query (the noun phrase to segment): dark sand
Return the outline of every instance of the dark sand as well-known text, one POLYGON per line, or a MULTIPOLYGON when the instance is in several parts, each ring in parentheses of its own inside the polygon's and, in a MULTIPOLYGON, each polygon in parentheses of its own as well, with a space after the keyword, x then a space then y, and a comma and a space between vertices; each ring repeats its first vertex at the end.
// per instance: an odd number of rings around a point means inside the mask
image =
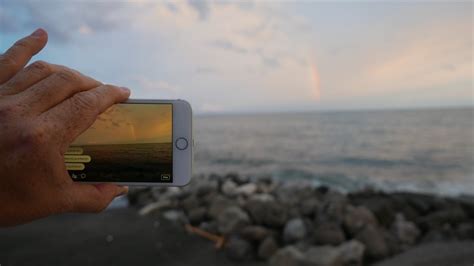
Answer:
POLYGON ((181 227, 167 220, 154 218, 149 216, 143 217, 137 215, 136 210, 126 208, 109 210, 100 214, 69 214, 52 217, 21 226, 4 229, 0 229, 0 266, 29 265, 66 265, 70 266, 99 265, 137 265, 141 266, 152 265, 224 265, 246 265, 250 266, 265 265, 264 263, 241 263, 229 261, 223 251, 216 252, 212 243, 204 239, 189 234, 181 227))

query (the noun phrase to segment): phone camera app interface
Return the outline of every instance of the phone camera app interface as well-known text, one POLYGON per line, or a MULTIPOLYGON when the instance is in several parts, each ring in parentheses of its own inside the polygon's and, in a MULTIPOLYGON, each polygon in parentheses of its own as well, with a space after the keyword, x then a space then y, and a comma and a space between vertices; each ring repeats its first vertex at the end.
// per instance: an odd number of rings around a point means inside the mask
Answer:
POLYGON ((64 155, 66 167, 71 177, 75 181, 101 182, 105 181, 122 182, 158 182, 173 183, 172 166, 172 153, 173 149, 172 136, 172 104, 120 104, 112 107, 98 117, 96 121, 90 128, 77 138, 64 155))

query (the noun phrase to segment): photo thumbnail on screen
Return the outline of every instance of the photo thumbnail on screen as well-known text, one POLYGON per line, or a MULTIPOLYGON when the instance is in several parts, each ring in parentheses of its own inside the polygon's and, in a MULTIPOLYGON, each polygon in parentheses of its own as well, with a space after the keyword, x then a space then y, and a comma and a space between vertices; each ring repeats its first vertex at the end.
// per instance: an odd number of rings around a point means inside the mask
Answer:
POLYGON ((115 105, 99 116, 93 125, 74 141, 65 154, 65 162, 68 172, 75 181, 90 182, 155 182, 172 183, 173 179, 172 138, 172 104, 126 104, 115 105))

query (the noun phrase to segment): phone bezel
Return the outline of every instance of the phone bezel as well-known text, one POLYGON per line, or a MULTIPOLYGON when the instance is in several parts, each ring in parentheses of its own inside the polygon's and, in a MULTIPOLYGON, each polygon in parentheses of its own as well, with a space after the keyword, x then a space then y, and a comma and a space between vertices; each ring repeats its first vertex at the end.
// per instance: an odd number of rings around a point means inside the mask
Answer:
POLYGON ((110 183, 129 186, 185 186, 190 182, 192 174, 193 152, 194 145, 193 134, 193 118, 191 105, 187 101, 179 99, 175 100, 162 100, 140 99, 130 99, 119 104, 172 104, 173 112, 173 132, 172 136, 173 144, 173 165, 172 182, 168 183, 160 182, 86 182, 83 183, 110 183), (177 138, 183 137, 188 140, 188 147, 184 150, 178 150, 175 144, 177 139, 177 138))

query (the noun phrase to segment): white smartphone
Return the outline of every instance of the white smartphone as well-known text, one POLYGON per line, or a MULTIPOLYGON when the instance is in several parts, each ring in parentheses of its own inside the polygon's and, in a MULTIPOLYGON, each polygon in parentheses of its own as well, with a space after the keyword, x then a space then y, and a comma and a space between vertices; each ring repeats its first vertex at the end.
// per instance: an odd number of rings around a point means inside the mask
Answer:
POLYGON ((192 175, 193 146, 192 123, 192 110, 190 104, 183 100, 129 100, 123 103, 116 104, 100 115, 94 124, 74 141, 64 155, 66 167, 72 179, 78 182, 99 183, 110 182, 125 185, 156 186, 183 186, 189 183, 192 175))

